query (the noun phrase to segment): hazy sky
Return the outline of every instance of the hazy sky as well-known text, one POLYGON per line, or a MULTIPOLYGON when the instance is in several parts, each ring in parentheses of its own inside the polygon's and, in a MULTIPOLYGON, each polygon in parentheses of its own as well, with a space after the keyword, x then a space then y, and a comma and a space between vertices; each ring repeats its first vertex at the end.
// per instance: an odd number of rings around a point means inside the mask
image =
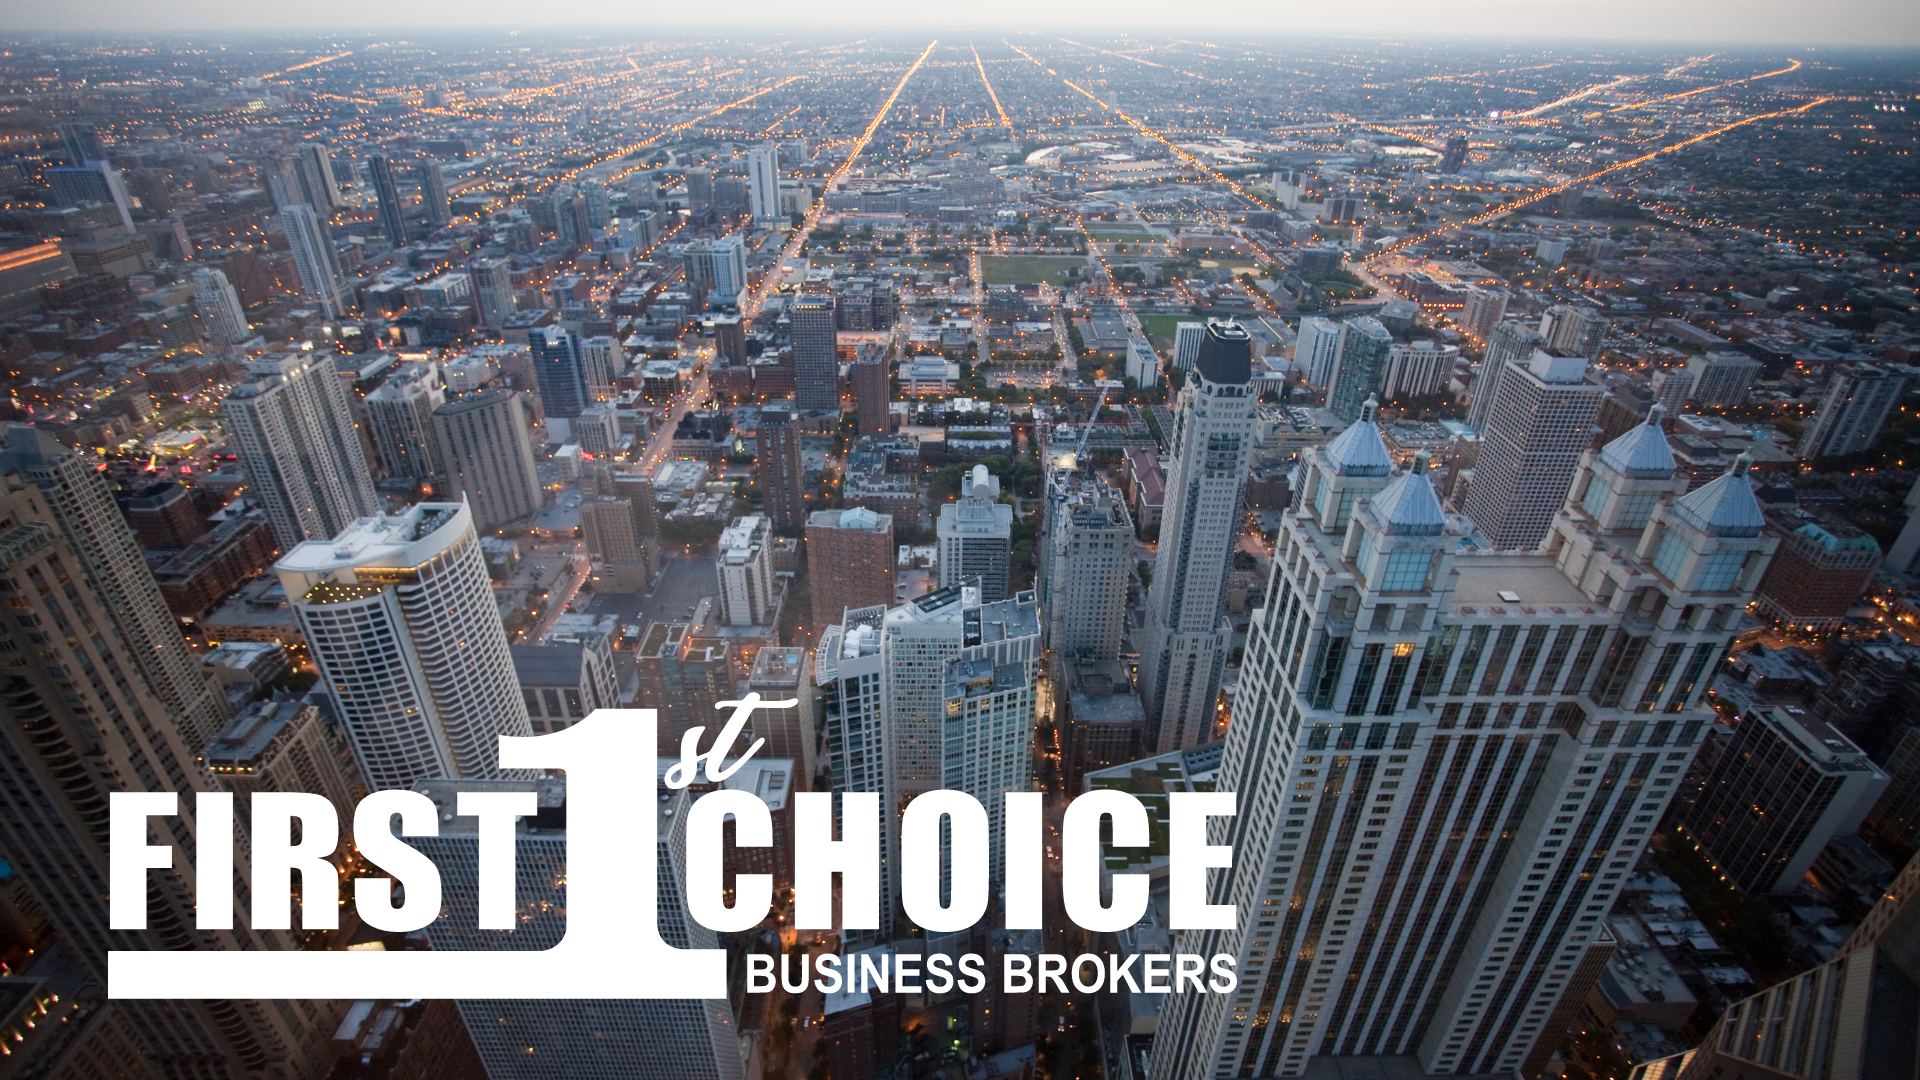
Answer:
POLYGON ((543 5, 510 0, 340 0, 321 5, 252 0, 0 0, 0 31, 110 31, 144 29, 352 29, 495 27, 534 30, 576 26, 695 27, 709 31, 737 28, 745 34, 793 29, 937 29, 950 33, 1041 29, 1092 32, 1102 28, 1149 28, 1217 35, 1237 29, 1262 34, 1341 31, 1362 35, 1441 34, 1744 43, 1920 46, 1920 0, 1423 0, 1363 0, 1354 3, 1206 0, 1196 3, 1165 0, 972 0, 962 3, 901 3, 896 0, 738 0, 717 4, 636 3, 631 0, 567 0, 543 5))

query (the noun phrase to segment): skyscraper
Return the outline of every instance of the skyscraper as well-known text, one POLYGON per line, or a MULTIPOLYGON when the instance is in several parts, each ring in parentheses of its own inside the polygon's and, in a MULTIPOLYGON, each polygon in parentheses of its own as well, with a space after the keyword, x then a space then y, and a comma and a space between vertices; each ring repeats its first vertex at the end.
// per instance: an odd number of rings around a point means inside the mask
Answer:
POLYGON ((1176 328, 1173 363, 1176 368, 1182 371, 1191 371, 1206 333, 1206 323, 1181 321, 1176 324, 1176 328))
POLYGON ((761 514, 748 514, 722 531, 717 545, 716 570, 719 583, 720 617, 724 623, 734 626, 766 625, 774 621, 776 610, 775 578, 772 570, 771 529, 768 519, 761 514))
POLYGON ((436 228, 448 224, 452 219, 450 200, 441 163, 429 157, 422 158, 416 166, 415 171, 428 221, 431 226, 436 228))
POLYGON ((1339 358, 1340 336, 1340 324, 1324 317, 1310 316, 1301 319, 1295 350, 1295 367, 1312 389, 1324 391, 1328 389, 1339 358))
POLYGON ((1235 851, 1208 900, 1236 905, 1235 927, 1189 934, 1182 951, 1235 954, 1239 980, 1232 992, 1171 998, 1152 1052, 1180 1080, 1309 1075, 1316 1057, 1414 1054, 1425 1073, 1513 1074, 1543 1040, 1556 1046, 1564 1033, 1547 1025, 1714 716, 1700 702, 1774 543, 1745 523, 1760 512, 1743 479, 1704 499, 1689 494, 1659 429, 1643 426, 1584 458, 1546 552, 1461 554, 1471 524, 1444 514, 1417 455, 1413 469, 1393 476, 1377 429, 1365 423, 1305 455, 1296 513, 1283 519, 1271 581, 1253 626, 1217 788, 1238 792, 1238 815, 1216 822, 1209 839, 1235 851), (1650 578, 1644 560, 1663 547, 1677 552, 1650 578))
POLYGON ((714 242, 704 240, 696 240, 687 244, 682 251, 682 261, 687 285, 698 306, 703 306, 709 295, 716 289, 717 273, 714 242))
POLYGON ((831 295, 809 293, 798 296, 790 310, 790 326, 795 389, 794 393, 796 409, 803 410, 837 411, 839 406, 836 313, 835 299, 831 295))
POLYGON ((323 219, 310 207, 292 204, 282 211, 280 219, 299 278, 302 294, 321 305, 328 320, 340 318, 349 310, 350 303, 331 235, 323 219))
POLYGON ((750 197, 750 211, 758 226, 767 227, 782 219, 779 209, 779 183, 778 150, 775 144, 769 143, 748 153, 747 162, 750 197))
POLYGON ((344 389, 329 353, 314 351, 258 359, 249 364, 249 375, 226 395, 221 411, 249 481, 249 493, 263 504, 280 550, 288 551, 303 540, 329 540, 358 518, 377 512, 379 504, 344 389))
POLYGON ((783 409, 768 409, 760 412, 756 437, 757 448, 756 472, 764 507, 776 530, 795 531, 804 528, 807 520, 804 461, 801 450, 801 429, 792 414, 783 409))
POLYGON ((1469 144, 1467 136, 1463 134, 1456 134, 1449 137, 1438 165, 1438 171, 1443 174, 1456 174, 1466 163, 1469 151, 1469 144))
POLYGON ((890 429, 890 375, 887 348, 881 345, 862 345, 849 372, 857 416, 857 436, 885 436, 890 429))
POLYGON ((959 500, 941 505, 936 526, 938 549, 937 563, 942 587, 978 584, 982 603, 1004 599, 1008 596, 1013 507, 997 502, 1000 490, 999 478, 991 475, 985 465, 976 465, 962 476, 959 500))
POLYGON ((464 498, 471 505, 475 528, 488 531, 531 516, 545 504, 545 493, 539 482, 528 433, 525 413, 517 391, 498 388, 456 397, 432 412, 431 421, 439 462, 446 474, 448 500, 464 498))
POLYGON ((243 343, 251 337, 251 329, 238 295, 223 272, 217 269, 198 269, 193 272, 195 309, 207 331, 210 342, 222 346, 231 346, 243 343))
POLYGON ((103 477, 92 464, 37 427, 9 423, 0 446, 0 475, 12 475, 39 488, 53 523, 82 560, 78 569, 90 587, 108 606, 146 682, 160 698, 189 747, 195 747, 223 723, 231 711, 182 636, 103 477))
POLYGON ((1587 361, 1580 356, 1560 356, 1537 350, 1527 365, 1509 364, 1499 382, 1482 440, 1474 478, 1463 507, 1493 546, 1504 548, 1533 548, 1545 539, 1584 449, 1588 446, 1604 388, 1586 377, 1587 361))
POLYGON ((714 281, 712 290, 731 302, 735 300, 748 288, 748 275, 744 241, 737 233, 714 241, 712 247, 714 281))
POLYGON ((1796 453, 1803 460, 1852 454, 1867 449, 1877 440, 1892 412, 1920 371, 1911 366, 1892 364, 1883 365, 1855 364, 1835 369, 1817 412, 1799 442, 1796 453))
POLYGON ((657 570, 659 560, 658 545, 653 531, 646 526, 652 512, 651 493, 643 496, 605 495, 583 500, 579 507, 582 539, 591 558, 598 560, 612 581, 612 591, 637 592, 647 588, 657 570))
POLYGON ((395 247, 405 246, 409 238, 405 220, 405 207, 391 161, 386 155, 374 154, 368 159, 369 173, 375 190, 381 223, 391 245, 395 247))
POLYGON ((332 540, 303 542, 287 552, 275 567, 366 778, 374 789, 407 787, 422 779, 523 779, 521 773, 498 766, 498 736, 530 736, 532 732, 469 509, 465 503, 419 503, 399 515, 364 517, 332 540))
POLYGON ((1251 382, 1252 342, 1247 330, 1235 324, 1211 324, 1177 402, 1159 546, 1148 598, 1145 633, 1141 645, 1140 676, 1148 729, 1148 750, 1156 753, 1186 748, 1213 739, 1215 702, 1232 630, 1224 615, 1226 577, 1239 529, 1242 496, 1253 442, 1254 392, 1251 382))
POLYGON ((515 313, 516 306, 511 274, 511 261, 503 257, 482 257, 469 261, 468 268, 471 280, 477 323, 486 329, 500 330, 515 313))
POLYGON ((1590 361, 1597 360, 1603 345, 1609 320, 1593 308, 1577 305, 1555 304, 1542 315, 1539 331, 1547 340, 1547 346, 1551 351, 1564 355, 1578 355, 1590 361))
MULTIPOLYGON (((1030 591, 1001 601, 987 601, 970 585, 945 587, 887 611, 881 623, 884 735, 887 748, 889 788, 883 799, 883 813, 898 814, 915 796, 935 789, 959 790, 975 796, 987 810, 989 822, 989 877, 996 883, 1002 879, 1004 840, 1004 792, 1030 789, 1035 684, 1040 653, 1037 601, 1030 591)), ((890 858, 894 896, 899 895, 897 858, 890 858)))
MULTIPOLYGON (((115 513, 93 468, 38 444, 38 432, 17 426, 8 430, 7 462, 0 466, 0 585, 10 598, 10 617, 0 624, 0 667, 7 669, 0 705, 0 845, 14 874, 57 931, 64 964, 77 964, 94 985, 107 985, 107 952, 297 948, 290 933, 249 930, 243 906, 237 930, 195 929, 196 790, 213 790, 193 754, 199 729, 210 735, 225 721, 224 704, 200 675, 200 701, 182 703, 169 659, 176 654, 198 668, 169 619, 163 659, 139 637, 142 608, 160 605, 151 574, 131 597, 127 571, 145 572, 124 524, 101 515, 72 469, 83 470, 115 513), (143 876, 149 891, 144 930, 110 928, 109 799, 125 790, 181 792, 180 814, 157 820, 150 839, 171 852, 173 870, 143 876)), ((38 1022, 81 1025, 69 1067, 81 1074, 157 1077, 256 1076, 288 1080, 318 1080, 332 1059, 325 1046, 340 1012, 329 1002, 165 1001, 98 1000, 84 1013, 63 1007, 38 1022)))
POLYGON ((62 142, 63 150, 70 165, 81 166, 90 161, 107 160, 108 154, 96 130, 92 125, 75 122, 63 122, 55 125, 62 142))
POLYGON ((1497 323, 1487 336, 1487 344, 1473 387, 1467 417, 1467 425, 1484 436, 1501 379, 1511 365, 1529 363, 1534 351, 1546 348, 1547 340, 1534 330, 1516 319, 1497 323))
POLYGON ((879 905, 881 928, 845 930, 845 941, 854 948, 889 939, 896 895, 894 878, 888 869, 892 864, 896 814, 889 811, 889 741, 885 727, 884 690, 887 673, 881 653, 881 625, 886 613, 885 604, 846 610, 821 632, 813 656, 816 726, 822 737, 833 791, 881 794, 881 856, 885 862, 879 875, 879 905))
POLYGON ((323 216, 345 205, 345 201, 334 179, 330 146, 323 142, 307 142, 299 145, 295 152, 296 168, 306 202, 323 216))
POLYGON ((714 178, 711 170, 704 168, 695 168, 686 170, 684 177, 687 208, 695 214, 705 213, 714 207, 714 178))
POLYGON ((571 419, 580 415, 593 401, 584 354, 579 337, 564 329, 550 326, 532 331, 529 339, 532 352, 536 383, 546 416, 571 419))
MULTIPOLYGON (((671 999, 578 1000, 460 999, 457 1004, 491 1080, 746 1080, 742 1041, 727 1000, 671 999)), ((543 949, 555 946, 566 933, 566 794, 563 780, 552 780, 470 781, 427 780, 414 788, 430 798, 447 821, 434 836, 408 839, 437 864, 450 917, 430 923, 427 937, 434 951, 496 950, 507 946, 508 932, 477 930, 480 848, 475 817, 458 815, 458 792, 535 792, 538 813, 514 823, 515 923, 511 948, 543 949)), ((634 855, 658 862, 658 928, 664 942, 679 948, 713 949, 720 945, 713 932, 687 916, 684 892, 688 791, 664 791, 644 808, 658 816, 657 850, 634 855)))
POLYGON ((1327 409, 1342 420, 1352 422, 1358 419, 1364 402, 1381 394, 1393 342, 1391 335, 1378 320, 1370 316, 1359 316, 1341 323, 1338 353, 1327 391, 1327 409))
POLYGON ((1460 326, 1475 338, 1485 342, 1504 317, 1509 297, 1504 290, 1490 286, 1475 286, 1470 289, 1459 322, 1460 326))
POLYGON ((396 369, 381 386, 365 396, 364 405, 371 435, 388 476, 430 481, 445 474, 446 468, 437 451, 431 420, 433 412, 447 401, 437 367, 425 362, 408 362, 396 369))
POLYGON ((891 605, 895 596, 895 555, 893 518, 862 508, 817 511, 807 518, 805 533, 812 620, 809 629, 816 633, 838 622, 846 609, 891 605))
POLYGON ((134 232, 130 201, 119 170, 106 161, 96 160, 79 166, 53 167, 42 171, 51 190, 53 205, 69 207, 90 204, 113 205, 124 228, 129 232, 134 232))
POLYGON ((1069 469, 1056 468, 1048 478, 1040 590, 1049 648, 1056 656, 1106 663, 1118 660, 1125 628, 1127 588, 1133 569, 1134 532, 1123 494, 1090 477, 1082 478, 1069 469))

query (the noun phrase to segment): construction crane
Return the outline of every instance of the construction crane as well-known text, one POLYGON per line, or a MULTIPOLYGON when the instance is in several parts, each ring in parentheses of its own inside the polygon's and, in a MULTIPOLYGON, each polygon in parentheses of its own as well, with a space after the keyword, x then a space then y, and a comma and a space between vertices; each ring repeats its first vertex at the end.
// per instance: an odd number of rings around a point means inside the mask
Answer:
POLYGON ((1097 380, 1095 385, 1100 387, 1101 391, 1097 404, 1079 438, 1075 452, 1075 466, 1077 467, 1084 454, 1086 444, 1093 428, 1103 408, 1109 392, 1117 388, 1124 388, 1124 381, 1106 379, 1108 380, 1097 380))

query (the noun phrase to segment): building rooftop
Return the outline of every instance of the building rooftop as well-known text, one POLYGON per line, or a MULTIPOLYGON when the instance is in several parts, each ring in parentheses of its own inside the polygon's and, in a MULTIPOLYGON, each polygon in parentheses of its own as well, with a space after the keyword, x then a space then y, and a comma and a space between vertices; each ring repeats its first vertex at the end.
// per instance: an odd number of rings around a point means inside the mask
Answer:
POLYGON ((1378 406, 1377 402, 1370 397, 1363 407, 1360 419, 1327 444, 1325 453, 1341 476, 1386 476, 1393 465, 1375 418, 1378 406))
POLYGON ((1601 460, 1620 474, 1631 478, 1666 479, 1673 475, 1677 464, 1666 437, 1660 426, 1665 407, 1656 402, 1651 407, 1646 421, 1606 445, 1600 453, 1601 460))
POLYGON ((1683 497, 1673 507, 1678 518, 1711 535, 1722 537, 1757 537, 1765 524, 1764 514, 1747 477, 1747 469, 1753 459, 1742 453, 1730 471, 1683 497))
POLYGON ((511 645, 509 649, 518 682, 523 686, 544 687, 576 687, 580 685, 585 662, 586 646, 579 644, 549 643, 533 645, 511 645))
MULTIPOLYGON (((458 792, 533 792, 537 794, 537 814, 516 819, 514 829, 517 836, 537 835, 553 839, 563 839, 565 834, 566 782, 563 777, 546 777, 532 781, 455 779, 433 779, 417 781, 412 790, 427 796, 434 804, 440 819, 439 836, 477 836, 478 818, 457 813, 458 792)), ((679 801, 663 796, 660 804, 663 827, 671 815, 671 810, 679 801)))
POLYGON ((322 576, 339 571, 373 567, 414 569, 445 549, 470 527, 471 515, 465 503, 419 503, 396 515, 381 514, 359 519, 330 541, 309 540, 300 544, 283 556, 275 568, 283 574, 322 576))
POLYGON ((312 708, 298 700, 252 702, 230 721, 201 752, 200 759, 208 768, 218 772, 251 771, 254 763, 276 738, 306 710, 312 708))

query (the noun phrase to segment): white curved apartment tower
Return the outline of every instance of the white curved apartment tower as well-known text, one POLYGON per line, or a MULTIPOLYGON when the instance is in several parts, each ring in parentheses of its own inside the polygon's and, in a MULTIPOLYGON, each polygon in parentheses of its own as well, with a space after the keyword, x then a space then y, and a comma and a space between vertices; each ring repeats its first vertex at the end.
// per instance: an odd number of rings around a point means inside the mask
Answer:
POLYGON ((333 540, 301 543, 275 566, 362 767, 374 789, 408 787, 423 779, 530 779, 531 773, 498 768, 498 735, 530 736, 532 732, 467 503, 420 503, 399 514, 360 518, 333 540))

